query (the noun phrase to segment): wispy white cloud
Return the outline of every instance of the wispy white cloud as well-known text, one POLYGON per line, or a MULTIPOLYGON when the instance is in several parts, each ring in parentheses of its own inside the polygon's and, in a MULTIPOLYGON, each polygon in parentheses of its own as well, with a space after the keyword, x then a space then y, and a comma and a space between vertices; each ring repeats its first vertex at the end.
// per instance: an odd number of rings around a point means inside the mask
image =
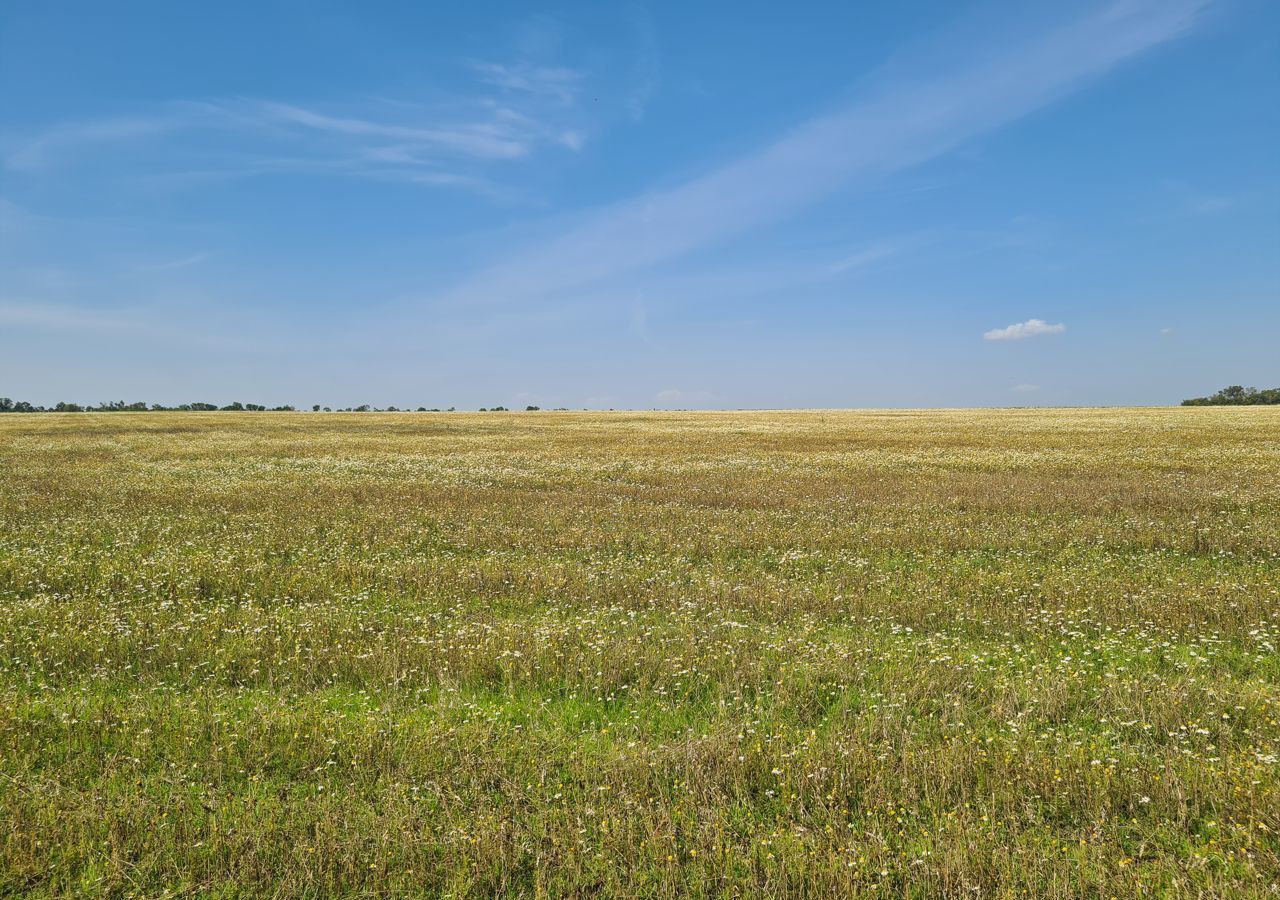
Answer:
POLYGON ((565 106, 575 103, 581 87, 582 73, 568 67, 540 65, 525 62, 510 64, 479 62, 472 64, 482 81, 504 91, 530 94, 550 98, 565 106))
POLYGON ((113 334, 133 330, 136 323, 125 317, 42 303, 0 302, 0 324, 12 327, 22 326, 61 331, 67 330, 86 331, 103 334, 113 334))
POLYGON ((189 117, 175 114, 156 117, 121 117, 59 125, 31 139, 14 142, 13 148, 5 153, 4 168, 17 171, 28 171, 41 168, 49 164, 56 155, 62 152, 103 144, 151 138, 180 130, 189 124, 189 117))
POLYGON ((445 127, 420 127, 392 124, 360 118, 329 115, 296 105, 264 101, 251 105, 250 114, 259 124, 293 126, 320 132, 396 142, 389 148, 379 144, 380 149, 392 149, 412 160, 412 150, 430 150, 479 159, 511 159, 526 155, 529 150, 528 118, 500 109, 486 121, 461 123, 445 127))
POLYGON ((633 122, 641 122, 652 97, 661 82, 661 60, 654 23, 647 7, 641 3, 637 3, 629 8, 628 19, 635 49, 635 59, 630 76, 626 100, 627 111, 633 122))
POLYGON ((1193 212, 1202 215, 1210 215, 1226 211, 1233 208, 1238 200, 1232 196, 1204 194, 1190 200, 1190 207, 1193 212))
MULTIPOLYGON (((351 148, 367 155, 382 153, 389 160, 398 155, 401 162, 419 162, 427 151, 452 157, 486 160, 503 160, 524 157, 538 141, 555 142, 564 129, 505 106, 487 102, 476 102, 477 111, 469 118, 429 125, 415 125, 356 116, 331 114, 301 105, 267 100, 242 99, 170 104, 152 118, 120 118, 59 126, 20 145, 6 157, 6 167, 28 169, 53 163, 53 150, 74 151, 95 144, 132 141, 183 131, 219 131, 261 136, 287 137, 289 132, 316 133, 360 139, 351 148)), ((420 109, 417 114, 428 119, 439 119, 442 114, 420 109)))
POLYGON ((580 114, 574 109, 581 74, 565 67, 520 63, 479 65, 471 88, 430 104, 395 103, 383 100, 337 106, 242 98, 168 103, 145 115, 60 124, 36 134, 0 136, 0 157, 6 170, 34 178, 100 156, 114 146, 128 147, 134 160, 147 160, 146 177, 181 185, 212 178, 251 177, 266 174, 305 173, 349 177, 394 178, 412 183, 463 188, 498 195, 487 175, 499 166, 523 160, 544 149, 581 150, 587 137, 580 114), (209 137, 198 144, 177 139, 191 133, 209 137))
POLYGON ((254 345, 242 335, 231 336, 210 331, 207 327, 191 327, 191 323, 182 323, 162 318, 166 311, 151 309, 115 309, 97 310, 68 305, 0 300, 0 327, 57 333, 77 333, 92 337, 128 340, 170 346, 188 346, 230 350, 240 350, 254 345))
POLYGON ((1012 390, 1017 393, 1034 393, 1039 391, 1039 385, 1028 383, 1021 383, 1014 386, 1012 390))
POLYGON ((1199 216, 1210 216, 1225 212, 1236 207, 1241 200, 1238 196, 1210 190, 1179 180, 1170 179, 1164 182, 1165 188, 1176 198, 1179 205, 1188 213, 1199 216))
POLYGON ((559 137, 559 143, 571 150, 577 151, 582 149, 585 141, 584 137, 580 132, 573 130, 569 130, 561 133, 559 137))
POLYGON ((443 301, 453 303, 532 300, 672 259, 789 215, 855 178, 879 176, 933 158, 974 136, 998 128, 1045 105, 1137 55, 1184 33, 1194 22, 1206 0, 1139 0, 1109 5, 1033 37, 1002 47, 972 47, 968 60, 921 80, 891 80, 844 108, 805 123, 771 145, 674 188, 648 193, 586 215, 576 226, 524 252, 519 252, 458 285, 443 301))
POLYGON ((886 242, 876 242, 846 257, 831 265, 830 271, 833 275, 853 269, 861 268, 894 255, 900 250, 896 245, 886 242))
POLYGON ((1039 336, 1059 334, 1066 332, 1066 325, 1061 323, 1050 324, 1040 319, 1032 318, 1025 322, 1013 324, 1005 327, 989 330, 983 334, 984 340, 993 341, 1016 341, 1039 336))
POLYGON ((46 221, 44 217, 35 215, 23 207, 3 197, 0 197, 0 234, 7 235, 15 235, 33 230, 42 227, 46 221))
POLYGON ((213 254, 207 250, 163 262, 140 266, 136 270, 140 272, 157 272, 181 269, 196 265, 210 258, 213 254))

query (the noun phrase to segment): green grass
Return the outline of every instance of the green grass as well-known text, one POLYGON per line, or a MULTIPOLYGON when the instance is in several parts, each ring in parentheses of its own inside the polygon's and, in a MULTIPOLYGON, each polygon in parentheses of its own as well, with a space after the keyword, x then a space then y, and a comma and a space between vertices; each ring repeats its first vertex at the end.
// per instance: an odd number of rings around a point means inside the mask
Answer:
POLYGON ((611 414, 85 414, 0 417, 0 896, 44 897, 791 896, 1273 896, 1280 867, 1280 409, 611 414))

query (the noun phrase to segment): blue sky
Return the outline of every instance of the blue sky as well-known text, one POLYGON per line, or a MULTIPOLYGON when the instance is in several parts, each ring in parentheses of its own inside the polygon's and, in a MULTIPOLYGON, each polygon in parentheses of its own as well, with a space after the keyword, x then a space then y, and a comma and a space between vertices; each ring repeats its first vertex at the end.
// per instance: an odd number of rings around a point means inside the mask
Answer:
POLYGON ((4 3, 0 21, 0 394, 42 403, 115 399, 397 406, 777 407, 1164 404, 1231 384, 1280 385, 1280 5, 1262 0, 1115 0, 1063 3, 765 3, 473 4, 266 2, 246 3, 4 3))

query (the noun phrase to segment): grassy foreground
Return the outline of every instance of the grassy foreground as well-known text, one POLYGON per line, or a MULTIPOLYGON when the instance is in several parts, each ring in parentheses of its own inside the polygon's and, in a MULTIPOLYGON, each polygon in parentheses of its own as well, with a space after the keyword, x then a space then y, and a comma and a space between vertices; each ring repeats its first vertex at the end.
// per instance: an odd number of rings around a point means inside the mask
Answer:
POLYGON ((0 896, 154 897, 507 896, 923 897, 1274 896, 1280 860, 1280 408, 1143 410, 615 414, 143 414, 0 416, 0 896))

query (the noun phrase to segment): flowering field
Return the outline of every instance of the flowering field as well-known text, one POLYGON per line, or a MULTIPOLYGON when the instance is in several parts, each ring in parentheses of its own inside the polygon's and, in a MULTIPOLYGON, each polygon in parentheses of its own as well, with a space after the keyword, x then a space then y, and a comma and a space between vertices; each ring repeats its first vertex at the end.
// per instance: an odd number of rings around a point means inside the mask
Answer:
POLYGON ((1280 869, 1280 408, 1190 408, 1141 410, 738 413, 305 414, 85 414, 0 417, 0 896, 358 896, 1271 896, 1280 869))

